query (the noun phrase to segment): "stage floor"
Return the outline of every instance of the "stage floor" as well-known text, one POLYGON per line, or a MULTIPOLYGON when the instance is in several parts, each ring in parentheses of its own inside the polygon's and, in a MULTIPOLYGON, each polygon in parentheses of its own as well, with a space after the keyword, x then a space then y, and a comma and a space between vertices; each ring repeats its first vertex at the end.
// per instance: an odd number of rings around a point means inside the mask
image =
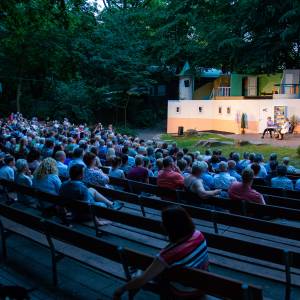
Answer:
POLYGON ((300 134, 289 134, 285 136, 283 140, 279 140, 274 138, 270 138, 270 136, 266 134, 264 139, 261 138, 261 134, 247 134, 247 133, 243 135, 241 134, 233 134, 227 135, 225 136, 236 140, 248 141, 252 144, 259 145, 270 145, 278 147, 284 147, 297 148, 300 144, 300 134))

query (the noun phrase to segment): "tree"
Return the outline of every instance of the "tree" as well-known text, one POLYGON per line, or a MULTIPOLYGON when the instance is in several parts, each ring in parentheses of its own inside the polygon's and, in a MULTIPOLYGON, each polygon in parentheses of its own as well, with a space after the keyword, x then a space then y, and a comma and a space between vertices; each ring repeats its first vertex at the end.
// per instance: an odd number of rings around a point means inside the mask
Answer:
POLYGON ((70 111, 71 118, 75 121, 82 121, 83 115, 87 122, 92 122, 97 119, 104 119, 141 125, 147 118, 138 116, 152 115, 150 119, 154 123, 160 116, 157 112, 157 104, 148 101, 147 89, 157 82, 166 82, 171 81, 180 66, 187 60, 195 67, 211 67, 220 68, 224 71, 235 71, 243 73, 271 73, 287 68, 300 68, 299 50, 300 44, 300 2, 291 0, 284 1, 266 0, 171 0, 103 0, 103 7, 100 11, 97 5, 85 0, 1 0, 0 8, 0 78, 3 88, 0 104, 1 112, 6 113, 17 109, 30 116, 35 114, 38 107, 40 115, 60 117, 70 111))

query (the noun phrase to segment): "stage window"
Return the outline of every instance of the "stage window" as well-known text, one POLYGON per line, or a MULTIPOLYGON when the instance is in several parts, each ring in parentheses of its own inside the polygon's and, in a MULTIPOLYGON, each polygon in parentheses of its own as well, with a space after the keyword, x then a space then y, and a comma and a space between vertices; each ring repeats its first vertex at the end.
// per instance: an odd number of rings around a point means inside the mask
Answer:
POLYGON ((218 113, 221 114, 222 114, 222 107, 219 107, 218 109, 218 113))
POLYGON ((200 114, 201 112, 202 114, 203 108, 201 106, 198 108, 200 114))
POLYGON ((184 84, 186 88, 190 87, 190 80, 186 80, 185 79, 184 84))
POLYGON ((231 108, 229 107, 227 107, 227 114, 230 114, 231 112, 231 108))
POLYGON ((176 113, 180 113, 180 107, 176 107, 176 113))

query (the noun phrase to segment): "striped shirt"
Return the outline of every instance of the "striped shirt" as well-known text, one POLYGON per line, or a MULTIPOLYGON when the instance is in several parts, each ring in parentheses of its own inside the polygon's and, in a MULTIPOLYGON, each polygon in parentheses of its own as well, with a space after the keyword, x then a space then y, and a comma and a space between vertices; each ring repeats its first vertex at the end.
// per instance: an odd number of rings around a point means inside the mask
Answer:
POLYGON ((169 267, 178 266, 190 267, 193 268, 207 270, 209 262, 208 259, 208 254, 206 241, 202 233, 196 230, 191 237, 182 241, 178 243, 171 243, 159 253, 158 258, 165 264, 169 267))

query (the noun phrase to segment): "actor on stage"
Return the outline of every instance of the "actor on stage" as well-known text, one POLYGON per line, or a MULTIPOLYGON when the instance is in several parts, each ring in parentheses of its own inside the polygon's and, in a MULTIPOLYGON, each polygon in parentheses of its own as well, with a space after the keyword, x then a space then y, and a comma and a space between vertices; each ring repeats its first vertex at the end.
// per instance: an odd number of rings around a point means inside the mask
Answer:
POLYGON ((274 123, 275 122, 273 122, 271 117, 268 117, 267 120, 266 128, 263 133, 261 138, 263 139, 265 134, 266 134, 267 131, 269 131, 271 139, 272 137, 272 132, 275 132, 274 123))
POLYGON ((285 134, 289 132, 290 127, 290 123, 288 117, 287 119, 286 117, 285 122, 281 128, 278 133, 279 133, 279 140, 282 140, 284 135, 285 134))

